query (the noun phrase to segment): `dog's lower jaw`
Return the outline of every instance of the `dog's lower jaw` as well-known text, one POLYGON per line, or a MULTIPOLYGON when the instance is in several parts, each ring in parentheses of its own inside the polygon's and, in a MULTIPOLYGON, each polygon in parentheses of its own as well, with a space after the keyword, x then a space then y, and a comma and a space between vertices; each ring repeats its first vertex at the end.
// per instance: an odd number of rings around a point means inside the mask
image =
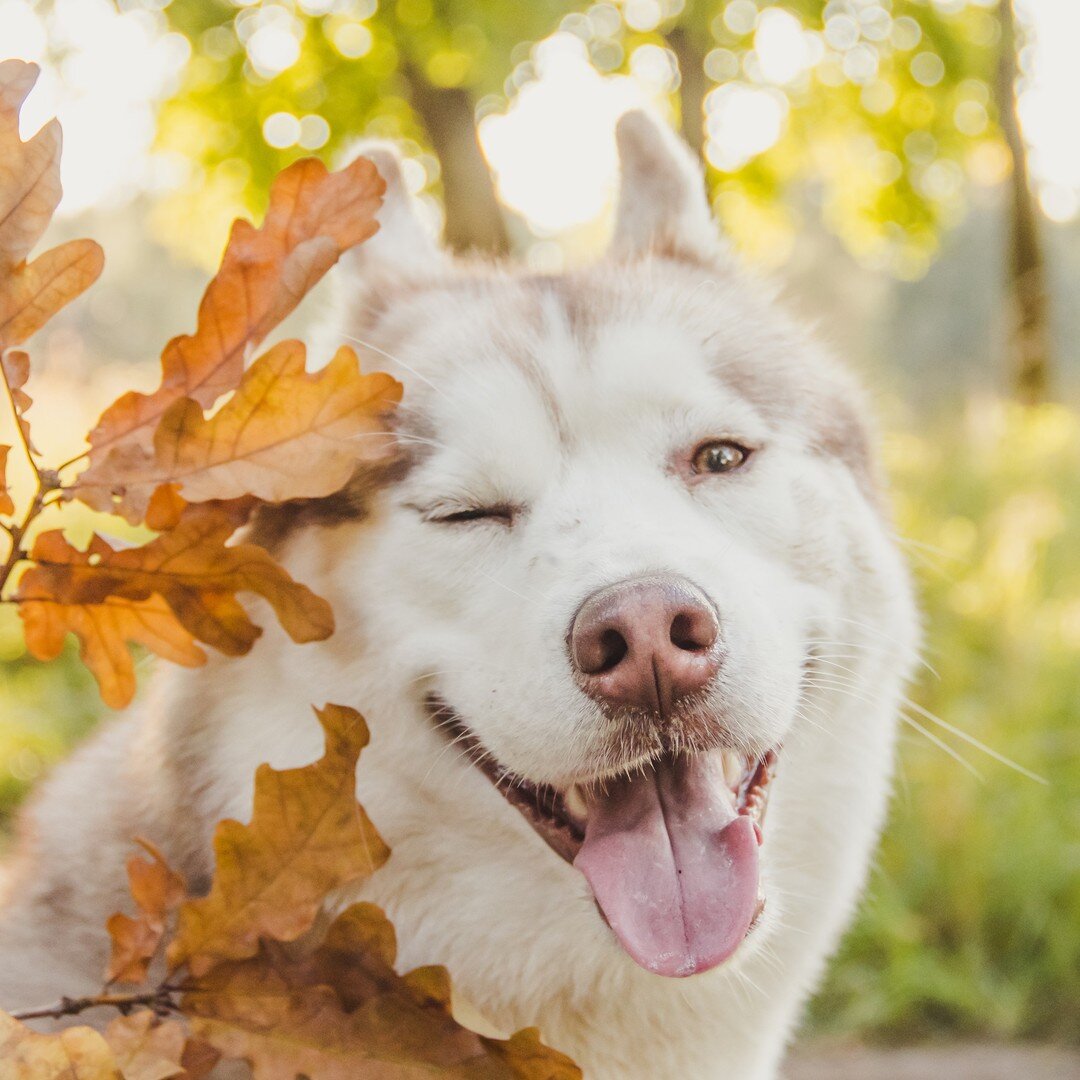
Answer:
MULTIPOLYGON (((530 1024, 539 1026, 545 1041, 578 1061, 589 1080, 643 1080, 671 1076, 696 1080, 773 1077, 789 1034, 854 906, 887 795, 893 704, 887 693, 875 709, 840 707, 831 713, 835 739, 813 741, 813 732, 796 733, 783 752, 783 768, 772 793, 762 867, 770 902, 760 927, 728 965, 681 981, 662 978, 638 968, 617 944, 599 915, 581 875, 543 845, 514 809, 492 793, 488 779, 471 767, 440 783, 427 762, 417 762, 416 784, 439 804, 428 804, 408 829, 408 840, 387 834, 395 855, 365 888, 364 896, 386 907, 399 932, 399 971, 430 962, 447 964, 456 992, 504 1035, 530 1024)), ((393 803, 423 805, 412 792, 397 791, 393 803)), ((374 816, 380 807, 361 781, 361 794, 374 816)), ((415 747, 417 737, 402 728, 400 738, 415 747)))

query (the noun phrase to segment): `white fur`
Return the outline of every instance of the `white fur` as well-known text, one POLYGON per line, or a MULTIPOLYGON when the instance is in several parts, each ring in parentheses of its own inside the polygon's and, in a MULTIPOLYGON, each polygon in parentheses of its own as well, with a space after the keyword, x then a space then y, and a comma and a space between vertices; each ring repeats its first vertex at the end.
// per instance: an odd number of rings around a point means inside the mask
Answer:
POLYGON ((102 921, 123 902, 121 865, 133 833, 149 835, 190 872, 201 865, 214 820, 249 815, 253 768, 263 760, 279 768, 315 759, 322 741, 308 706, 333 700, 363 709, 374 734, 359 768, 358 794, 394 852, 388 864, 355 894, 383 905, 398 929, 401 970, 429 962, 448 965, 464 1012, 503 1032, 538 1023, 547 1042, 576 1058, 590 1080, 762 1080, 774 1076, 788 1036, 855 906, 887 801, 897 698, 914 652, 916 632, 908 579, 865 475, 825 443, 835 415, 863 408, 843 375, 721 257, 710 266, 647 253, 656 237, 699 260, 719 250, 694 173, 635 119, 621 141, 628 183, 614 257, 560 284, 495 269, 457 266, 426 248, 401 199, 391 199, 380 242, 353 271, 356 296, 345 330, 394 356, 407 387, 403 418, 425 459, 378 498, 368 519, 294 534, 283 556, 292 573, 333 602, 339 629, 327 643, 297 647, 272 627, 245 660, 214 662, 205 673, 163 673, 139 716, 114 724, 58 772, 37 801, 32 836, 0 927, 0 1006, 12 1008, 97 988, 104 952, 102 921), (533 779, 561 783, 606 770, 602 717, 571 678, 564 638, 573 611, 593 589, 646 570, 683 573, 709 592, 721 612, 727 652, 721 674, 725 721, 746 744, 784 744, 761 849, 766 916, 729 964, 687 980, 664 980, 633 965, 598 915, 582 875, 556 857, 485 779, 435 732, 420 703, 435 686, 504 765, 533 779), (689 486, 671 462, 708 436, 734 436, 761 446, 744 472, 689 486), (419 511, 509 500, 524 508, 515 526, 431 524, 419 511), (802 658, 813 641, 850 683, 803 686, 802 658), (743 383, 756 372, 798 390, 787 405, 749 401, 743 383), (641 198, 641 185, 678 192, 671 219, 641 198), (367 314, 362 302, 390 278, 394 288, 367 314))

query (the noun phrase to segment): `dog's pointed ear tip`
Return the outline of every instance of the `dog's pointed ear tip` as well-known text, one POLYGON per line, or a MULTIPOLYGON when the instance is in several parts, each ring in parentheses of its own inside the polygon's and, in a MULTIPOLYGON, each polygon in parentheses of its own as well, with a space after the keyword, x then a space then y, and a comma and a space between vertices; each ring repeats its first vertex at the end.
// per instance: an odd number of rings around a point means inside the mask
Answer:
POLYGON ((385 183, 388 194, 395 194, 404 190, 403 157, 399 148, 391 140, 369 139, 359 140, 351 144, 338 159, 337 166, 342 167, 360 158, 366 159, 372 162, 385 183))
POLYGON ((662 122, 646 108, 637 107, 624 112, 617 120, 615 128, 616 143, 622 154, 646 148, 658 138, 663 138, 662 122))
POLYGON ((374 138, 362 138, 348 145, 335 162, 338 168, 362 158, 372 162, 385 184, 382 203, 377 213, 379 228, 375 235, 359 247, 349 252, 344 262, 354 272, 369 273, 374 266, 379 274, 409 274, 445 264, 446 258, 438 242, 436 226, 422 209, 409 189, 403 165, 406 159, 398 145, 391 141, 374 138))
POLYGON ((674 172, 689 178, 700 173, 700 161, 676 130, 652 109, 639 107, 623 113, 616 122, 615 135, 619 161, 624 173, 661 169, 674 172))

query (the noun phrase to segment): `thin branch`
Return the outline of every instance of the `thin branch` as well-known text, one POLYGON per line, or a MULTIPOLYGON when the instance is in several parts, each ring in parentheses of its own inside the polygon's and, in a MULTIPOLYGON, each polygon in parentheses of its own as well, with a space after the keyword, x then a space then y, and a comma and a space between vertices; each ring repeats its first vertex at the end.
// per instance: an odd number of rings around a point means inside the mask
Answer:
POLYGON ((68 1016, 74 1016, 91 1009, 109 1007, 125 1014, 138 1007, 150 1007, 156 1012, 178 1011, 178 1005, 174 999, 175 987, 165 985, 148 992, 125 994, 108 993, 78 998, 64 997, 49 1006, 12 1012, 8 1015, 20 1021, 44 1018, 59 1019, 68 1016))
POLYGON ((11 540, 11 548, 6 559, 0 569, 0 601, 4 600, 3 591, 14 568, 18 563, 28 557, 28 553, 23 547, 23 541, 28 529, 43 508, 45 497, 49 490, 43 484, 39 472, 37 488, 33 500, 21 522, 8 529, 11 540))
POLYGON ((47 495, 61 486, 57 471, 39 468, 27 432, 19 412, 12 389, 5 374, 0 371, 0 379, 3 383, 25 457, 34 473, 35 481, 35 495, 21 522, 14 525, 3 525, 11 540, 11 547, 6 559, 0 568, 0 602, 3 602, 3 591, 14 567, 28 556, 22 545, 28 529, 43 509, 47 495))

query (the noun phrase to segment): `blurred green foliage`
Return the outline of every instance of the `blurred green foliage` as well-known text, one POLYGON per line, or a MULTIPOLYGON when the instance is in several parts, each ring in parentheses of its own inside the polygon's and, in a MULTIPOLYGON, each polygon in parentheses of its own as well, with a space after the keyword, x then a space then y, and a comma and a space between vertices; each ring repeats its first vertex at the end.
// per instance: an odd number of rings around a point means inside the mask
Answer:
POLYGON ((46 770, 90 730, 105 710, 101 703, 92 677, 79 661, 73 642, 53 664, 43 664, 26 655, 18 615, 11 605, 0 608, 0 778, 0 854, 9 840, 15 810, 30 788, 46 770))
MULTIPOLYGON (((926 611, 927 659, 938 674, 924 676, 912 696, 925 708, 1048 779, 1045 787, 995 762, 913 711, 916 721, 944 738, 985 777, 980 782, 915 730, 904 730, 893 812, 865 905, 811 1011, 810 1029, 898 1040, 949 1034, 1080 1040, 1080 668, 1080 414, 1056 405, 1029 410, 995 403, 971 408, 964 423, 943 423, 920 435, 895 435, 887 442, 888 462, 895 481, 899 530, 909 541, 926 611)), ((33 780, 87 730, 101 711, 91 680, 70 654, 51 666, 23 658, 10 612, 2 612, 0 682, 0 823, 7 823, 13 807, 33 780)))
MULTIPOLYGON (((722 127, 717 133, 715 154, 706 149, 718 212, 730 232, 747 249, 769 258, 754 235, 791 237, 800 213, 811 207, 859 260, 909 279, 923 274, 937 250, 941 230, 958 222, 965 205, 967 181, 1000 180, 1003 167, 991 99, 1000 30, 992 9, 997 0, 966 4, 895 0, 885 5, 814 0, 792 0, 771 6, 798 17, 810 42, 814 65, 781 87, 786 125, 779 141, 744 164, 724 161, 722 127)), ((754 50, 761 27, 744 14, 732 18, 732 6, 697 0, 683 16, 710 50, 704 56, 705 72, 728 84, 769 85, 754 50)), ((786 255, 787 244, 779 243, 771 262, 786 255)))
POLYGON ((465 174, 455 159, 473 136, 449 137, 441 130, 505 108, 516 92, 536 77, 533 43, 558 30, 580 37, 595 68, 606 73, 634 71, 647 59, 655 88, 682 117, 683 131, 708 160, 717 210, 735 241, 760 261, 779 263, 787 252, 800 215, 810 209, 864 262, 910 279, 923 274, 937 250, 939 232, 962 216, 968 182, 997 183, 1009 168, 996 126, 992 90, 1000 31, 993 0, 893 0, 880 4, 862 0, 624 0, 589 4, 564 0, 243 0, 173 0, 164 13, 193 46, 185 83, 161 111, 160 146, 178 152, 195 167, 189 191, 198 193, 200 213, 182 213, 183 229, 168 230, 170 243, 196 253, 237 209, 256 209, 274 173, 298 155, 314 152, 328 157, 361 134, 398 138, 440 153, 423 157, 429 183, 460 207, 468 201, 451 190, 460 174, 475 200, 483 196, 474 170, 465 174), (778 135, 747 155, 731 157, 732 138, 724 127, 731 95, 754 95, 762 129, 779 124, 778 135), (467 110, 439 106, 463 94, 467 110), (207 214, 211 194, 221 203, 220 214, 207 214))
POLYGON ((904 736, 895 803, 865 907, 811 1012, 814 1027, 827 1031, 855 1031, 895 1040, 957 1034, 1080 1040, 1080 657, 1080 415, 1059 405, 1030 410, 997 404, 972 407, 965 423, 938 427, 926 437, 894 438, 889 460, 899 495, 899 530, 912 539, 926 615, 926 657, 938 675, 925 674, 913 697, 926 709, 1046 778, 1046 787, 1009 770, 913 712, 914 719, 951 743, 986 778, 979 782, 913 729, 904 736))

